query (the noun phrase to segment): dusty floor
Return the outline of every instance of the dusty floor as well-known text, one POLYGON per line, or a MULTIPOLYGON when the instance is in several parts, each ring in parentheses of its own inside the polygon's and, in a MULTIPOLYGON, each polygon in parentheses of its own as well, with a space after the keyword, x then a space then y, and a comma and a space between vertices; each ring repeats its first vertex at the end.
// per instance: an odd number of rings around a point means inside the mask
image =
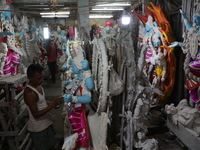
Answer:
MULTIPOLYGON (((53 109, 50 112, 52 116, 53 126, 56 133, 56 137, 58 140, 58 142, 55 147, 57 147, 54 149, 61 150, 63 142, 64 137, 63 136, 64 132, 63 127, 63 116, 62 114, 63 110, 63 106, 62 104, 59 108, 53 109)), ((56 83, 53 83, 49 80, 45 80, 42 86, 43 86, 45 92, 45 96, 47 101, 53 101, 55 96, 56 97, 61 96, 62 92, 60 76, 58 73, 56 76, 56 83)))
MULTIPOLYGON (((149 129, 149 135, 148 137, 157 139, 159 147, 159 150, 187 150, 187 148, 170 132, 166 126, 160 127, 156 127, 154 126, 149 129)), ((61 105, 60 108, 55 109, 51 110, 52 117, 53 121, 53 126, 56 133, 56 137, 58 140, 58 142, 56 146, 55 147, 56 150, 61 150, 61 149, 63 142, 64 137, 63 136, 64 132, 63 131, 63 114, 62 116, 63 105, 61 105)), ((56 83, 52 83, 51 81, 46 81, 43 83, 43 87, 45 91, 46 97, 47 100, 52 101, 54 100, 54 96, 55 97, 61 96, 62 92, 60 76, 58 73, 56 79, 57 77, 56 83)))

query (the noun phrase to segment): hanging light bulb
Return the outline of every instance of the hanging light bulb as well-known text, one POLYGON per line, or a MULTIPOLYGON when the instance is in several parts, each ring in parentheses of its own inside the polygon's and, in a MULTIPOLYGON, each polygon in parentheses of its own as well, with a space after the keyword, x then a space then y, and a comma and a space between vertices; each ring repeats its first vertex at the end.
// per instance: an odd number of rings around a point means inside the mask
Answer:
POLYGON ((123 14, 121 19, 121 23, 124 25, 126 25, 130 24, 131 17, 130 19, 130 17, 125 11, 124 9, 123 14))
POLYGON ((45 21, 45 25, 44 23, 43 28, 44 39, 49 39, 49 30, 48 25, 45 21))
POLYGON ((123 15, 122 18, 122 24, 124 25, 128 25, 130 22, 130 16, 126 15, 123 15))

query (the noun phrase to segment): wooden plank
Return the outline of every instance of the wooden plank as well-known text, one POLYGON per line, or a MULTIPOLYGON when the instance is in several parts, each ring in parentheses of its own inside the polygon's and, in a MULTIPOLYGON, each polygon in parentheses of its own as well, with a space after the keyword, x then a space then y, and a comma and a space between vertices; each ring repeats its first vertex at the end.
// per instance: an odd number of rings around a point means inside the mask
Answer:
POLYGON ((4 132, 0 132, 0 136, 9 137, 13 136, 17 136, 18 135, 18 131, 2 131, 4 132))
POLYGON ((169 120, 168 118, 167 120, 167 126, 178 138, 179 139, 190 149, 193 150, 199 150, 200 148, 200 137, 198 137, 198 135, 194 133, 195 132, 186 128, 180 124, 179 125, 179 122, 177 126, 172 124, 169 120))
POLYGON ((26 150, 30 150, 30 148, 32 145, 32 140, 30 138, 29 141, 25 149, 26 150))
POLYGON ((1 93, 0 94, 0 99, 1 99, 5 98, 6 94, 7 93, 3 92, 1 93))
POLYGON ((24 135, 27 132, 27 123, 20 132, 20 134, 18 128, 19 124, 13 124, 15 126, 13 131, 9 131, 9 127, 11 123, 13 123, 13 120, 10 120, 11 118, 15 118, 15 122, 19 123, 23 117, 27 114, 27 110, 25 109, 18 114, 17 107, 16 107, 18 104, 23 98, 23 91, 16 95, 15 90, 16 92, 16 87, 17 87, 21 84, 26 82, 27 80, 27 75, 25 74, 18 74, 14 76, 11 75, 0 77, 0 88, 2 88, 9 91, 2 92, 0 95, 2 98, 6 97, 6 92, 9 92, 9 101, 11 102, 4 102, 0 103, 0 111, 1 126, 3 127, 3 131, 0 132, 0 137, 2 137, 7 140, 8 144, 10 149, 18 149, 19 146, 20 148, 20 137, 22 142, 22 147, 25 147, 26 142, 30 146, 31 141, 27 141, 29 140, 29 133, 26 135, 24 135), (13 114, 12 117, 9 115, 8 114, 9 120, 9 121, 6 122, 3 114, 1 111, 2 110, 6 109, 6 107, 10 107, 13 114), (8 89, 5 89, 5 84, 8 84, 8 89), (27 137, 24 139, 23 140, 24 137, 25 136, 27 137), (22 136, 23 133, 24 136, 23 136, 22 136), (14 137, 15 141, 13 139, 14 137))
POLYGON ((5 75, 1 77, 1 80, 3 80, 9 77, 10 76, 12 75, 5 75))
POLYGON ((15 119, 15 124, 18 125, 21 120, 24 116, 28 114, 27 109, 23 109, 20 113, 15 119))
POLYGON ((13 138, 11 137, 6 137, 6 139, 9 145, 9 149, 11 150, 15 150, 16 149, 13 138))
POLYGON ((13 107, 17 106, 17 103, 19 102, 0 102, 0 107, 13 107))
POLYGON ((28 133, 23 141, 19 147, 19 150, 21 150, 24 146, 26 142, 29 142, 27 141, 31 138, 29 138, 29 133, 28 133))
POLYGON ((4 78, 4 76, 0 78, 0 82, 3 81, 3 82, 7 82, 9 84, 14 86, 15 87, 16 87, 23 83, 27 81, 27 75, 25 74, 19 74, 12 76, 13 75, 5 76, 4 78))
POLYGON ((18 148, 20 145, 19 138, 20 137, 16 136, 14 138, 15 143, 15 147, 18 148))
POLYGON ((0 150, 1 150, 5 139, 5 137, 1 137, 0 144, 0 150))
POLYGON ((26 124, 23 128, 18 135, 19 139, 19 141, 21 141, 23 136, 22 136, 26 131, 27 133, 27 129, 28 123, 26 123, 26 124))
POLYGON ((3 131, 7 131, 8 129, 6 125, 6 121, 3 114, 2 110, 0 108, 0 121, 3 131))
POLYGON ((19 94, 15 96, 14 100, 18 100, 22 97, 23 97, 24 90, 22 90, 19 94))

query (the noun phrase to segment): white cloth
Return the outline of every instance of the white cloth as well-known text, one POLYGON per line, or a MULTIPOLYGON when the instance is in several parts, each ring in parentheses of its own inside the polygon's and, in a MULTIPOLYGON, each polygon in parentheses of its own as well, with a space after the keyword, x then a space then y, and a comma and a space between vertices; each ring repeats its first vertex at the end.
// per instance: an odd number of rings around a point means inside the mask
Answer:
POLYGON ((75 146, 77 138, 78 138, 78 133, 76 133, 66 138, 65 139, 64 143, 62 147, 62 150, 73 150, 75 146))
MULTIPOLYGON (((45 129, 52 124, 51 117, 50 113, 46 113, 46 114, 37 119, 34 118, 30 110, 28 105, 27 104, 27 109, 29 114, 28 129, 29 131, 34 132, 39 132, 45 129)), ((38 94, 39 100, 37 103, 38 111, 42 110, 48 106, 46 101, 45 99, 45 95, 42 87, 41 86, 42 90, 42 93, 44 94, 39 93, 35 88, 29 85, 26 86, 28 87, 38 94)))

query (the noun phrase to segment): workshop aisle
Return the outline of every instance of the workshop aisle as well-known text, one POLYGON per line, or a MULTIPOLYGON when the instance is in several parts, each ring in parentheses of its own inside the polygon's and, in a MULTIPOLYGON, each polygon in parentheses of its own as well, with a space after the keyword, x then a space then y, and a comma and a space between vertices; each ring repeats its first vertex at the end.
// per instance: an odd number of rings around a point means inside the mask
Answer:
MULTIPOLYGON (((170 132, 165 125, 161 127, 154 126, 154 127, 149 129, 149 137, 154 138, 158 141, 158 150, 182 150, 187 149, 174 135, 170 133, 170 132)), ((59 141, 55 147, 55 149, 53 150, 61 150, 61 149, 63 142, 64 136, 63 138, 64 133, 63 118, 62 114, 63 110, 63 103, 59 108, 55 109, 53 109, 49 112, 52 114, 53 126, 56 133, 56 137, 58 140, 59 141)), ((55 96, 56 97, 61 96, 62 92, 62 87, 60 77, 60 73, 56 74, 56 83, 52 83, 51 81, 45 80, 43 84, 42 85, 44 89, 45 93, 46 100, 51 101, 53 101, 55 96)), ((149 123, 147 122, 146 122, 147 124, 149 123)), ((151 126, 150 123, 149 126, 151 126)))
MULTIPOLYGON (((59 143, 57 144, 55 149, 61 149, 61 147, 63 143, 63 137, 64 133, 63 128, 63 118, 62 114, 63 110, 63 105, 60 106, 60 107, 56 109, 52 109, 50 112, 52 116, 53 126, 56 133, 56 138, 58 139, 59 143)), ((56 97, 61 96, 62 92, 60 76, 60 73, 56 74, 56 83, 52 83, 51 81, 47 80, 46 79, 42 85, 44 89, 45 93, 46 100, 49 101, 53 101, 55 96, 56 97)))

